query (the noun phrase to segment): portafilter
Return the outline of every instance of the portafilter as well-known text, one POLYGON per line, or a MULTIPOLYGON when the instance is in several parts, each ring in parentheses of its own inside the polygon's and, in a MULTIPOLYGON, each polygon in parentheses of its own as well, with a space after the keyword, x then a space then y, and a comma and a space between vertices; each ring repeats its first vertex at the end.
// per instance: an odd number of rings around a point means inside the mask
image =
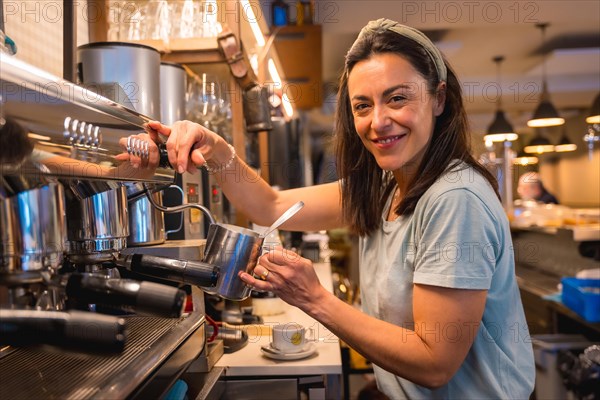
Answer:
POLYGON ((127 198, 125 187, 120 185, 113 188, 109 186, 101 188, 106 190, 94 193, 97 188, 91 188, 87 182, 71 182, 66 194, 67 204, 67 233, 69 246, 68 251, 69 260, 75 264, 91 264, 112 261, 117 253, 126 247, 126 239, 129 234, 127 198))
POLYGON ((0 273, 0 284, 9 286, 42 281, 41 272, 57 270, 62 263, 66 242, 66 232, 64 191, 61 184, 45 177, 43 173, 44 166, 27 160, 19 164, 1 164, 0 187, 0 249, 1 256, 0 273))
POLYGON ((166 317, 181 317, 184 308, 186 295, 184 291, 175 287, 158 283, 116 278, 107 273, 101 273, 105 265, 110 269, 116 266, 113 261, 117 259, 120 251, 126 247, 129 225, 126 189, 121 185, 111 188, 108 182, 101 184, 97 182, 72 181, 67 196, 67 233, 69 246, 68 258, 77 271, 72 273, 66 278, 65 291, 70 302, 78 304, 97 304, 112 309, 118 309, 126 311, 134 311, 139 314, 166 317))

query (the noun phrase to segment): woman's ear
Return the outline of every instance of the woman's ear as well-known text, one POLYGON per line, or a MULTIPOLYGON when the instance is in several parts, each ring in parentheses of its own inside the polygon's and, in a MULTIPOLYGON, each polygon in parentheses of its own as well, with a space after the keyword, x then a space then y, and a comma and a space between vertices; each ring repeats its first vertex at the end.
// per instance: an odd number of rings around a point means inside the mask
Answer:
POLYGON ((435 95, 434 110, 434 114, 437 118, 437 116, 441 115, 444 110, 445 106, 446 94, 446 90, 447 86, 446 82, 440 82, 437 88, 436 94, 435 95))

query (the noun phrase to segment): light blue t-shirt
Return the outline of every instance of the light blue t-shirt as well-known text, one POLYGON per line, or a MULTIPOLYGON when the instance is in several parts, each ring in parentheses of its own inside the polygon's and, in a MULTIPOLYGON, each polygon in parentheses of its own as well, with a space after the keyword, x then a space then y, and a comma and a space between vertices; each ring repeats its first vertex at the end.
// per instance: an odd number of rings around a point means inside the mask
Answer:
MULTIPOLYGON (((429 188, 419 201, 413 214, 401 217, 394 221, 384 221, 381 228, 371 235, 360 239, 360 279, 363 311, 374 317, 413 330, 413 283, 453 288, 488 290, 482 321, 473 344, 464 362, 448 384, 436 390, 427 389, 375 366, 374 369, 379 389, 392 399, 528 399, 533 389, 535 377, 533 352, 515 275, 513 249, 508 222, 501 204, 488 182, 471 167, 464 164, 443 175, 429 188)), ((442 327, 435 333, 452 340, 455 330, 451 327, 442 327)), ((391 195, 384 210, 386 216, 391 202, 391 195)))

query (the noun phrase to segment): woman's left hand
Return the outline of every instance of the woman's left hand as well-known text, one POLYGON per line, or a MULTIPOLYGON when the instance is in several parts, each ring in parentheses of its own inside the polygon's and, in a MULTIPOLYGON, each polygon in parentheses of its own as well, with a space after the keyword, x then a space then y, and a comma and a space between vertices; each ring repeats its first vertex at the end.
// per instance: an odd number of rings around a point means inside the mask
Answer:
POLYGON ((277 247, 260 257, 257 265, 254 270, 254 276, 244 272, 239 273, 240 278, 248 285, 259 291, 271 291, 287 303, 305 310, 310 309, 311 305, 318 298, 321 291, 325 290, 319 281, 311 261, 281 247, 277 247))

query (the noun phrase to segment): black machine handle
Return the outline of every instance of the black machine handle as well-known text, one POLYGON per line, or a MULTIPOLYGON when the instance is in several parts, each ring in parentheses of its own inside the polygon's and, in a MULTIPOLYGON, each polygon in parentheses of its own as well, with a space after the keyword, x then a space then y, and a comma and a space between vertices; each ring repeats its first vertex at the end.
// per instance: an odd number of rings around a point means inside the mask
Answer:
POLYGON ((169 161, 168 156, 168 152, 165 143, 161 143, 157 145, 159 152, 159 167, 173 169, 169 161))
POLYGON ((137 254, 128 255, 117 261, 117 265, 122 266, 133 272, 171 281, 203 287, 215 287, 219 276, 219 268, 213 265, 197 261, 171 259, 157 256, 137 254))
POLYGON ((173 318, 181 317, 185 305, 186 295, 184 291, 174 287, 157 283, 124 279, 107 278, 101 275, 82 273, 84 274, 73 274, 69 277, 66 287, 66 293, 69 298, 89 304, 96 304, 123 309, 132 308, 137 314, 173 318))
POLYGON ((13 309, 0 309, 0 343, 9 345, 42 344, 67 345, 85 345, 96 344, 103 350, 119 351, 123 350, 126 340, 126 323, 124 318, 80 311, 71 311, 67 312, 13 309))

